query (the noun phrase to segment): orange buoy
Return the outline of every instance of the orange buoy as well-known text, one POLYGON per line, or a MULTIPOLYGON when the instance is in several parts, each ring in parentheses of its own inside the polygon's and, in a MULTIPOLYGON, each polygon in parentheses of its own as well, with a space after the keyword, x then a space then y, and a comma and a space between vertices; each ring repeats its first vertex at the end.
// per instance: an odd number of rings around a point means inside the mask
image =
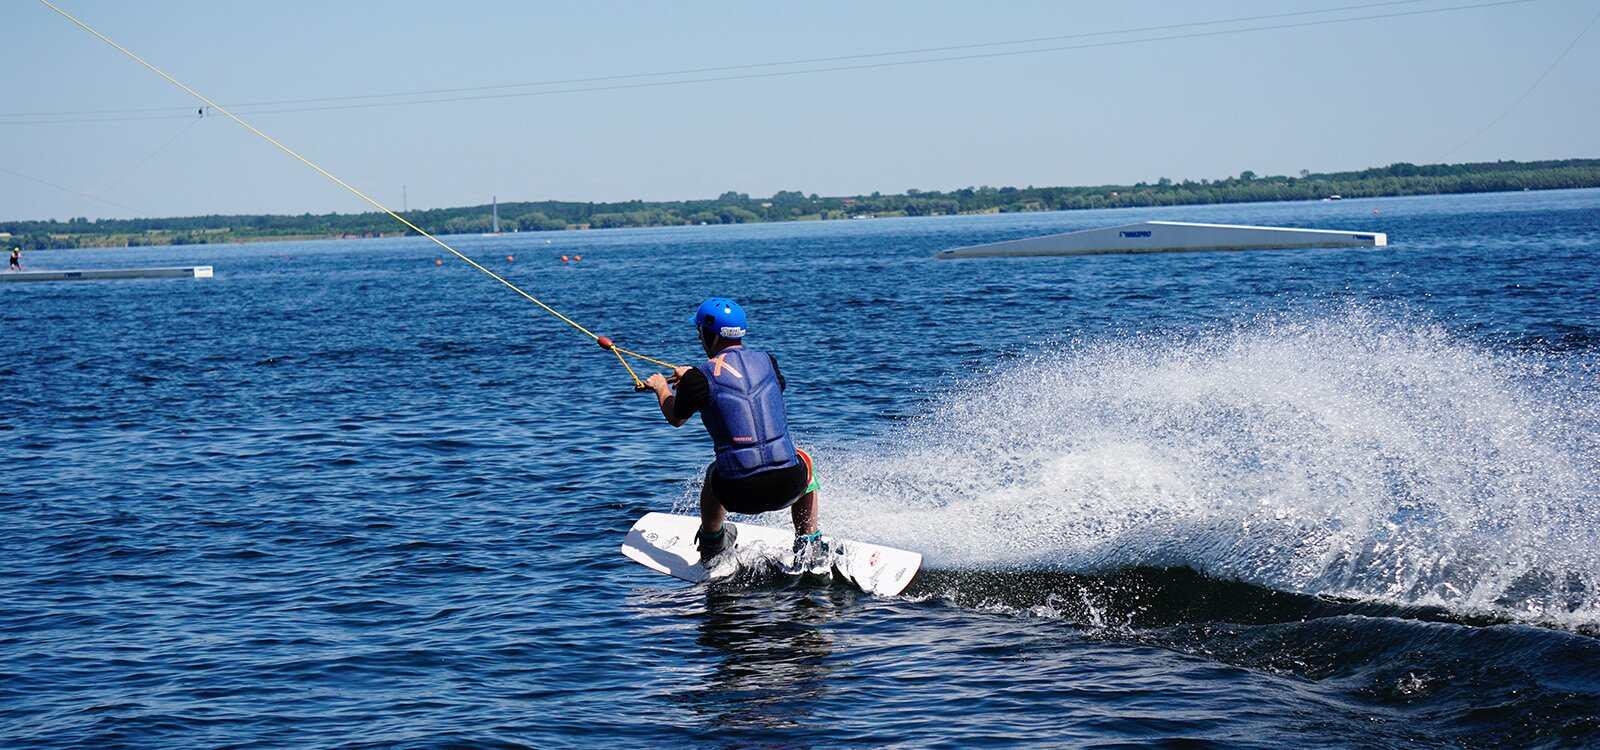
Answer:
POLYGON ((506 258, 507 262, 513 262, 514 260, 514 256, 508 255, 506 258))
POLYGON ((563 254, 560 258, 561 262, 566 263, 569 261, 569 257, 563 254))
POLYGON ((582 259, 581 255, 574 255, 573 258, 574 261, 581 261, 582 259))
POLYGON ((436 266, 442 266, 443 264, 443 260, 435 260, 436 266))

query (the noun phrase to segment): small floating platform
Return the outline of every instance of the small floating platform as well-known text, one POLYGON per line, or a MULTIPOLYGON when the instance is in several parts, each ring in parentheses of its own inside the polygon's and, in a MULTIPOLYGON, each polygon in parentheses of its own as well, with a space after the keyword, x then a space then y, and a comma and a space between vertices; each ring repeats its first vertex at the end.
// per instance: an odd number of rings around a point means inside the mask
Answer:
POLYGON ((1385 233, 1154 221, 942 250, 933 257, 943 259, 1004 256, 1082 255, 1096 254, 1173 252, 1219 250, 1286 249, 1323 247, 1370 247, 1388 245, 1385 233))
POLYGON ((183 267, 108 269, 64 270, 43 270, 0 273, 0 281, 7 282, 38 281, 60 281, 106 279, 169 278, 211 278, 213 274, 213 266, 193 266, 183 267))

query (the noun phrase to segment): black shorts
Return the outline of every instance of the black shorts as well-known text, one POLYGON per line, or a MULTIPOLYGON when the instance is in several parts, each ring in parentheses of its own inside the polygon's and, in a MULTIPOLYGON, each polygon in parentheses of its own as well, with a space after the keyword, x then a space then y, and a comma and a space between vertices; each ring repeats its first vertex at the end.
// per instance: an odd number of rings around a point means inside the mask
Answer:
POLYGON ((707 468, 705 480, 720 505, 730 512, 748 515, 753 515, 787 508, 808 492, 818 490, 818 483, 814 480, 810 456, 803 451, 797 451, 801 460, 794 466, 766 471, 733 480, 716 475, 714 462, 707 468))

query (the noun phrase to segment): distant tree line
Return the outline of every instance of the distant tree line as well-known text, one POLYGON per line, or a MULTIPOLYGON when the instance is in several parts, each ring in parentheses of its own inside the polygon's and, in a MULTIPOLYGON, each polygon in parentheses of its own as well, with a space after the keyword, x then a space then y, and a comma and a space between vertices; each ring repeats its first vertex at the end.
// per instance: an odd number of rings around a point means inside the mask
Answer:
MULTIPOLYGON (((554 201, 501 203, 499 208, 501 228, 504 232, 840 219, 857 217, 922 216, 1277 201, 1314 200, 1337 195, 1347 198, 1600 187, 1600 158, 1551 161, 1424 165, 1404 163, 1352 172, 1322 173, 1301 172, 1299 176, 1259 176, 1249 170, 1225 179, 1176 182, 1164 177, 1153 183, 1072 187, 969 187, 945 192, 910 189, 903 194, 828 197, 783 190, 768 198, 753 198, 744 193, 728 192, 714 199, 664 202, 593 203, 554 201)), ((13 235, 1 241, 27 248, 193 244, 279 239, 398 236, 414 233, 384 213, 214 216, 169 218, 50 221, 0 221, 0 231, 13 235)), ((408 212, 405 218, 432 234, 490 232, 493 221, 489 205, 408 212)))

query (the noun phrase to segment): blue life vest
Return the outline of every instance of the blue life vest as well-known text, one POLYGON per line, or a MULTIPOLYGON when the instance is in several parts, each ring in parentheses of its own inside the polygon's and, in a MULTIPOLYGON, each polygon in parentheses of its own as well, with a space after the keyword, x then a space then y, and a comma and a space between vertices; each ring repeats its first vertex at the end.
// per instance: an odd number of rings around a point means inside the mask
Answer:
POLYGON ((780 385, 771 360, 766 353, 732 346, 696 367, 706 376, 709 387, 709 399, 701 411, 702 422, 714 441, 717 474, 723 478, 736 479, 769 470, 794 466, 800 461, 787 430, 786 413, 780 385))

